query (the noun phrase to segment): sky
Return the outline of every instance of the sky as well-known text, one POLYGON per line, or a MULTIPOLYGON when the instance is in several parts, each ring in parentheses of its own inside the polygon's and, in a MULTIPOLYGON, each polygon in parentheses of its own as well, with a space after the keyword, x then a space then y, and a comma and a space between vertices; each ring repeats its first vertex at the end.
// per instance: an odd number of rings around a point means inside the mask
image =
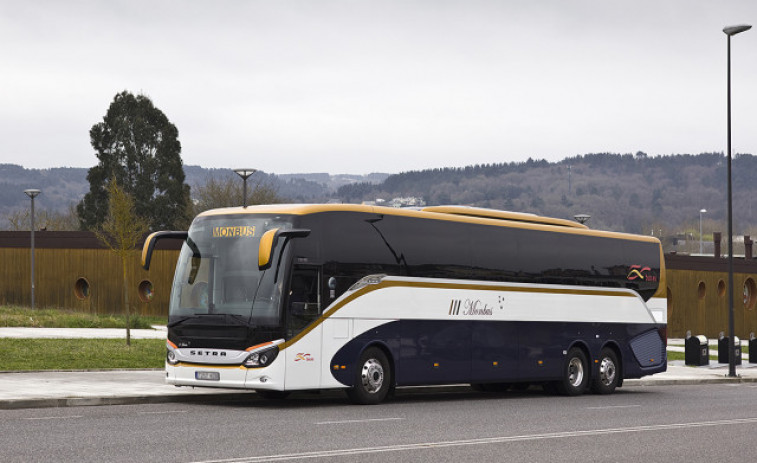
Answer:
MULTIPOLYGON (((660 155, 726 151, 727 38, 721 29, 733 24, 757 24, 757 1, 751 0, 506 0, 181 0, 76 1, 0 0, 0 161, 30 168, 91 167, 99 162, 89 140, 89 129, 103 118, 115 95, 124 90, 148 96, 178 129, 184 164, 220 168, 250 167, 276 174, 317 172, 361 174, 543 159, 554 161, 581 154, 604 152, 660 155)), ((757 28, 732 37, 733 152, 757 154, 757 28)))

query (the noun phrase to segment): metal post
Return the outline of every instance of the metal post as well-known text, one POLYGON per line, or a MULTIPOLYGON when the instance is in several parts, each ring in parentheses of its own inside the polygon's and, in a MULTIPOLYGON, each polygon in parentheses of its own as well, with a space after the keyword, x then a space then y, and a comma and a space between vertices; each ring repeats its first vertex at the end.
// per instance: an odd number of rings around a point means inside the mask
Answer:
POLYGON ((31 199, 31 249, 31 308, 35 309, 35 211, 34 198, 41 193, 39 189, 28 189, 23 192, 31 199))
POLYGON ((727 177, 728 237, 728 245, 729 249, 728 262, 728 314, 729 318, 728 322, 729 338, 728 344, 729 354, 729 370, 728 377, 736 377, 735 362, 734 315, 733 298, 733 228, 732 205, 732 164, 731 141, 731 75, 730 42, 731 36, 750 29, 751 25, 742 25, 723 28, 723 32, 727 35, 727 177))
POLYGON ((701 209, 700 212, 700 217, 699 226, 700 224, 699 231, 699 255, 703 254, 703 247, 702 236, 703 232, 702 227, 702 221, 703 213, 707 213, 706 209, 701 209))
POLYGON ((234 172, 238 174, 243 180, 243 208, 247 208, 247 180, 250 176, 256 172, 256 169, 244 168, 240 168, 238 169, 234 169, 234 172))

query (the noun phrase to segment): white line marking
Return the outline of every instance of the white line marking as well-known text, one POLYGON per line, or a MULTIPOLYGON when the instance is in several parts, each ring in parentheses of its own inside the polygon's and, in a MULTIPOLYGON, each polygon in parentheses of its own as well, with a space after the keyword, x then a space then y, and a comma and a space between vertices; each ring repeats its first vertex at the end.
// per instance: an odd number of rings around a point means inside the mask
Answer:
POLYGON ((353 420, 333 421, 317 422, 316 425, 339 424, 344 424, 363 423, 372 422, 391 421, 404 420, 404 418, 397 418, 366 419, 360 420, 353 420))
POLYGON ((331 458, 341 456, 350 456, 364 454, 375 454, 389 452, 406 451, 475 445, 479 445, 531 441, 550 439, 558 439, 628 433, 658 431, 746 424, 757 424, 757 418, 751 418, 682 423, 615 428, 561 432, 515 436, 507 436, 464 440, 433 442, 413 444, 380 446, 363 448, 343 449, 250 457, 230 459, 198 461, 194 463, 254 463, 323 458, 331 458))
POLYGON ((48 420, 67 419, 71 419, 82 418, 83 416, 78 415, 75 415, 71 416, 58 416, 40 417, 36 417, 24 418, 24 420, 48 420))
POLYGON ((151 415, 170 414, 183 413, 187 413, 187 410, 178 410, 176 411, 165 411, 145 412, 140 412, 136 413, 139 415, 151 415))
POLYGON ((587 407, 588 410, 602 410, 615 409, 634 408, 641 407, 641 405, 624 405, 620 406, 605 406, 591 407, 587 407))

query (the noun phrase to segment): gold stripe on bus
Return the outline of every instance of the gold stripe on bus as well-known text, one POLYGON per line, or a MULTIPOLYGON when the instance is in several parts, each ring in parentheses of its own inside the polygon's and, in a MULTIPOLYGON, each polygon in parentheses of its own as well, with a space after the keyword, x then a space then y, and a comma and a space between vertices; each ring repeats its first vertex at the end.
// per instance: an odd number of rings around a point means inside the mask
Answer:
POLYGON ((446 289, 478 290, 529 293, 563 294, 570 295, 585 295, 623 297, 639 297, 636 293, 630 290, 619 289, 615 291, 607 290, 560 288, 536 288, 516 286, 510 286, 457 283, 444 283, 397 281, 388 281, 384 280, 377 284, 371 284, 361 288, 330 308, 328 313, 322 315, 316 321, 292 338, 279 345, 279 349, 283 350, 294 344, 343 307, 354 300, 376 290, 394 287, 404 287, 446 289))

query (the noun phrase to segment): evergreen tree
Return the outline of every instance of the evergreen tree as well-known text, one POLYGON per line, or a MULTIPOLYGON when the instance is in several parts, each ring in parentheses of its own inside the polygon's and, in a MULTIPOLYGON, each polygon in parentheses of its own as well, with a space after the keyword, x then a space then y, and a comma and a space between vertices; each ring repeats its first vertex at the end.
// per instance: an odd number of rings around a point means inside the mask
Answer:
POLYGON ((90 169, 87 176, 91 188, 77 207, 81 229, 96 229, 102 225, 108 213, 108 183, 115 179, 126 193, 134 199, 136 214, 147 219, 152 230, 169 229, 185 229, 189 223, 189 187, 185 182, 185 176, 180 155, 181 147, 178 137, 178 130, 148 97, 123 91, 115 96, 102 122, 94 125, 90 131, 90 140, 99 160, 99 164, 90 169))

